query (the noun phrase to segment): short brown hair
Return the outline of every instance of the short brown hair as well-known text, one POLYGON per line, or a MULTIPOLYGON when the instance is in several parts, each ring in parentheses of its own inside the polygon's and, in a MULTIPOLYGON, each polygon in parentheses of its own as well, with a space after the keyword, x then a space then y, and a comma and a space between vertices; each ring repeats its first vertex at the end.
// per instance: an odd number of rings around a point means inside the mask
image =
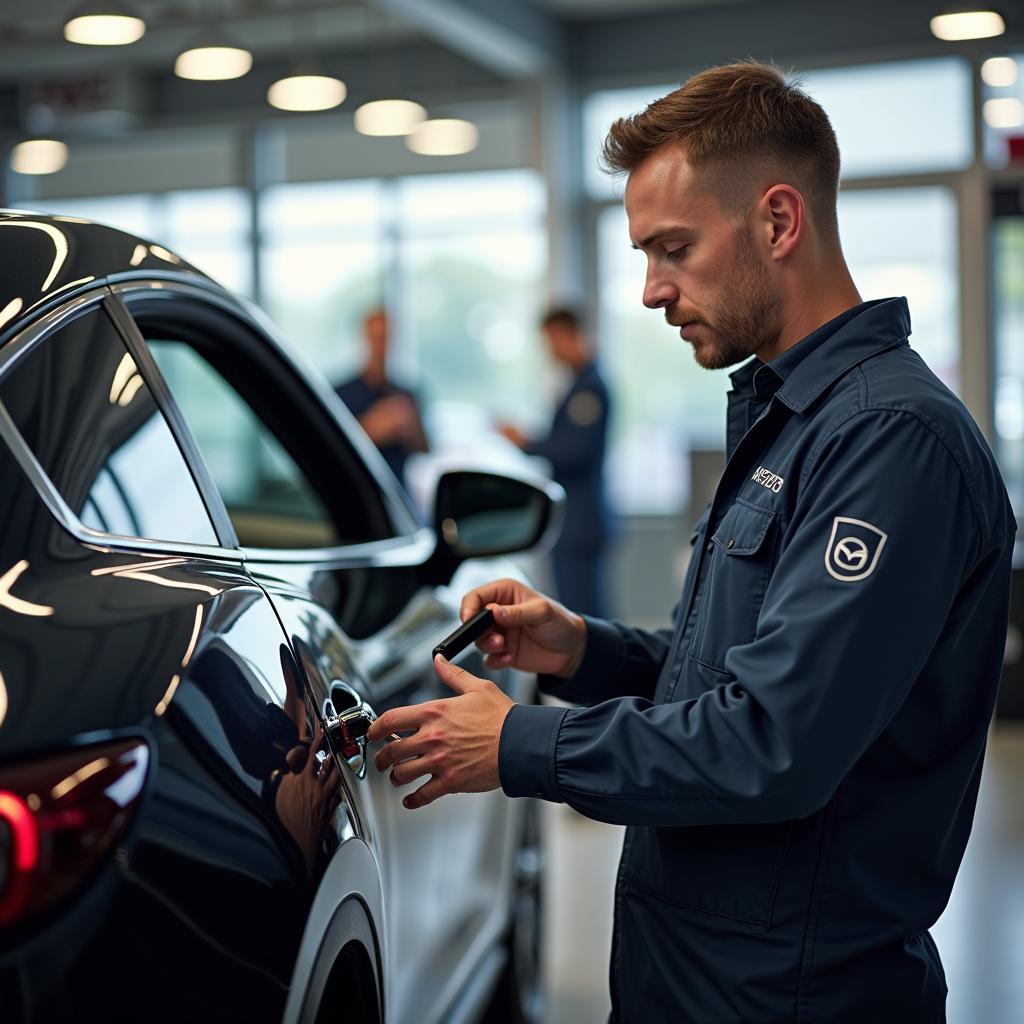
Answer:
POLYGON ((705 70, 689 79, 680 88, 651 103, 643 112, 614 121, 603 144, 602 162, 608 173, 631 172, 654 151, 668 144, 682 144, 693 167, 715 172, 713 189, 725 207, 736 210, 746 204, 753 189, 768 175, 784 172, 805 197, 823 238, 838 240, 836 213, 840 160, 835 134, 825 111, 775 65, 749 60, 705 70))
POLYGON ((554 326, 573 330, 578 332, 583 330, 584 324, 581 316, 574 308, 558 306, 550 308, 543 316, 539 325, 543 328, 554 326))

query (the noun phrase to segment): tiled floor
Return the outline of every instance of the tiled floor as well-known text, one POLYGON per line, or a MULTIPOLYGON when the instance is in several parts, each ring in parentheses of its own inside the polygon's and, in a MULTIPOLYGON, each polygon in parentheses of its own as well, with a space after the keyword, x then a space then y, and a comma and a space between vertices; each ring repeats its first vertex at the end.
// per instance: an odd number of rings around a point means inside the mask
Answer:
MULTIPOLYGON (((1024 1020, 1024 740, 1024 725, 998 728, 992 733, 973 834, 948 909, 932 931, 945 962, 949 987, 948 1024, 1014 1024, 1024 1020)), ((550 840, 548 934, 549 1024, 602 1024, 608 1014, 607 967, 611 930, 610 907, 622 830, 584 819, 564 807, 548 806, 550 840)))

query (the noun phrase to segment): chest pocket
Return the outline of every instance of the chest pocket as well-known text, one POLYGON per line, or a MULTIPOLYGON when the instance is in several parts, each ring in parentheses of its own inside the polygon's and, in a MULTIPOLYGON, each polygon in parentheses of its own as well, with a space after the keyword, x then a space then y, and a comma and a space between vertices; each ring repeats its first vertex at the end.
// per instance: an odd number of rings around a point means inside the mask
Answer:
POLYGON ((720 671, 725 671, 725 656, 731 647, 750 642, 755 636, 757 620, 773 567, 778 513, 739 498, 729 509, 712 537, 708 569, 690 651, 691 657, 703 664, 720 671))

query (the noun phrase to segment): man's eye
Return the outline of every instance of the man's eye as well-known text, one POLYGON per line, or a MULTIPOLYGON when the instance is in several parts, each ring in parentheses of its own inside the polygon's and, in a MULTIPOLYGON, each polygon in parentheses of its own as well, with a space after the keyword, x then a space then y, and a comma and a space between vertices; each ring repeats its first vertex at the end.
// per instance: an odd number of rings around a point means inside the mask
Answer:
POLYGON ((665 255, 666 259, 673 260, 678 260, 682 258, 688 246, 684 245, 666 252, 665 255))

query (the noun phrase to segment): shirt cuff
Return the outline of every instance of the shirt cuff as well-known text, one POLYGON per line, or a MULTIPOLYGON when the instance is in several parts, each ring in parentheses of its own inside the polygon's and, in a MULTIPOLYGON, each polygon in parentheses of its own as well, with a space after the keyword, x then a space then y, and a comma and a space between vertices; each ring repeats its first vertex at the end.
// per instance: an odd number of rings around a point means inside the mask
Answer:
POLYGON ((543 705, 516 704, 508 712, 504 721, 499 742, 499 777, 502 789, 509 797, 538 797, 555 802, 562 802, 557 785, 555 757, 558 734, 563 720, 569 709, 543 705))
POLYGON ((624 668, 626 657, 626 646, 620 633, 612 623, 602 619, 583 616, 587 630, 587 640, 583 658, 575 674, 569 679, 548 675, 540 675, 537 682, 541 691, 559 699, 572 703, 589 705, 600 702, 615 693, 614 684, 619 678, 624 668))

